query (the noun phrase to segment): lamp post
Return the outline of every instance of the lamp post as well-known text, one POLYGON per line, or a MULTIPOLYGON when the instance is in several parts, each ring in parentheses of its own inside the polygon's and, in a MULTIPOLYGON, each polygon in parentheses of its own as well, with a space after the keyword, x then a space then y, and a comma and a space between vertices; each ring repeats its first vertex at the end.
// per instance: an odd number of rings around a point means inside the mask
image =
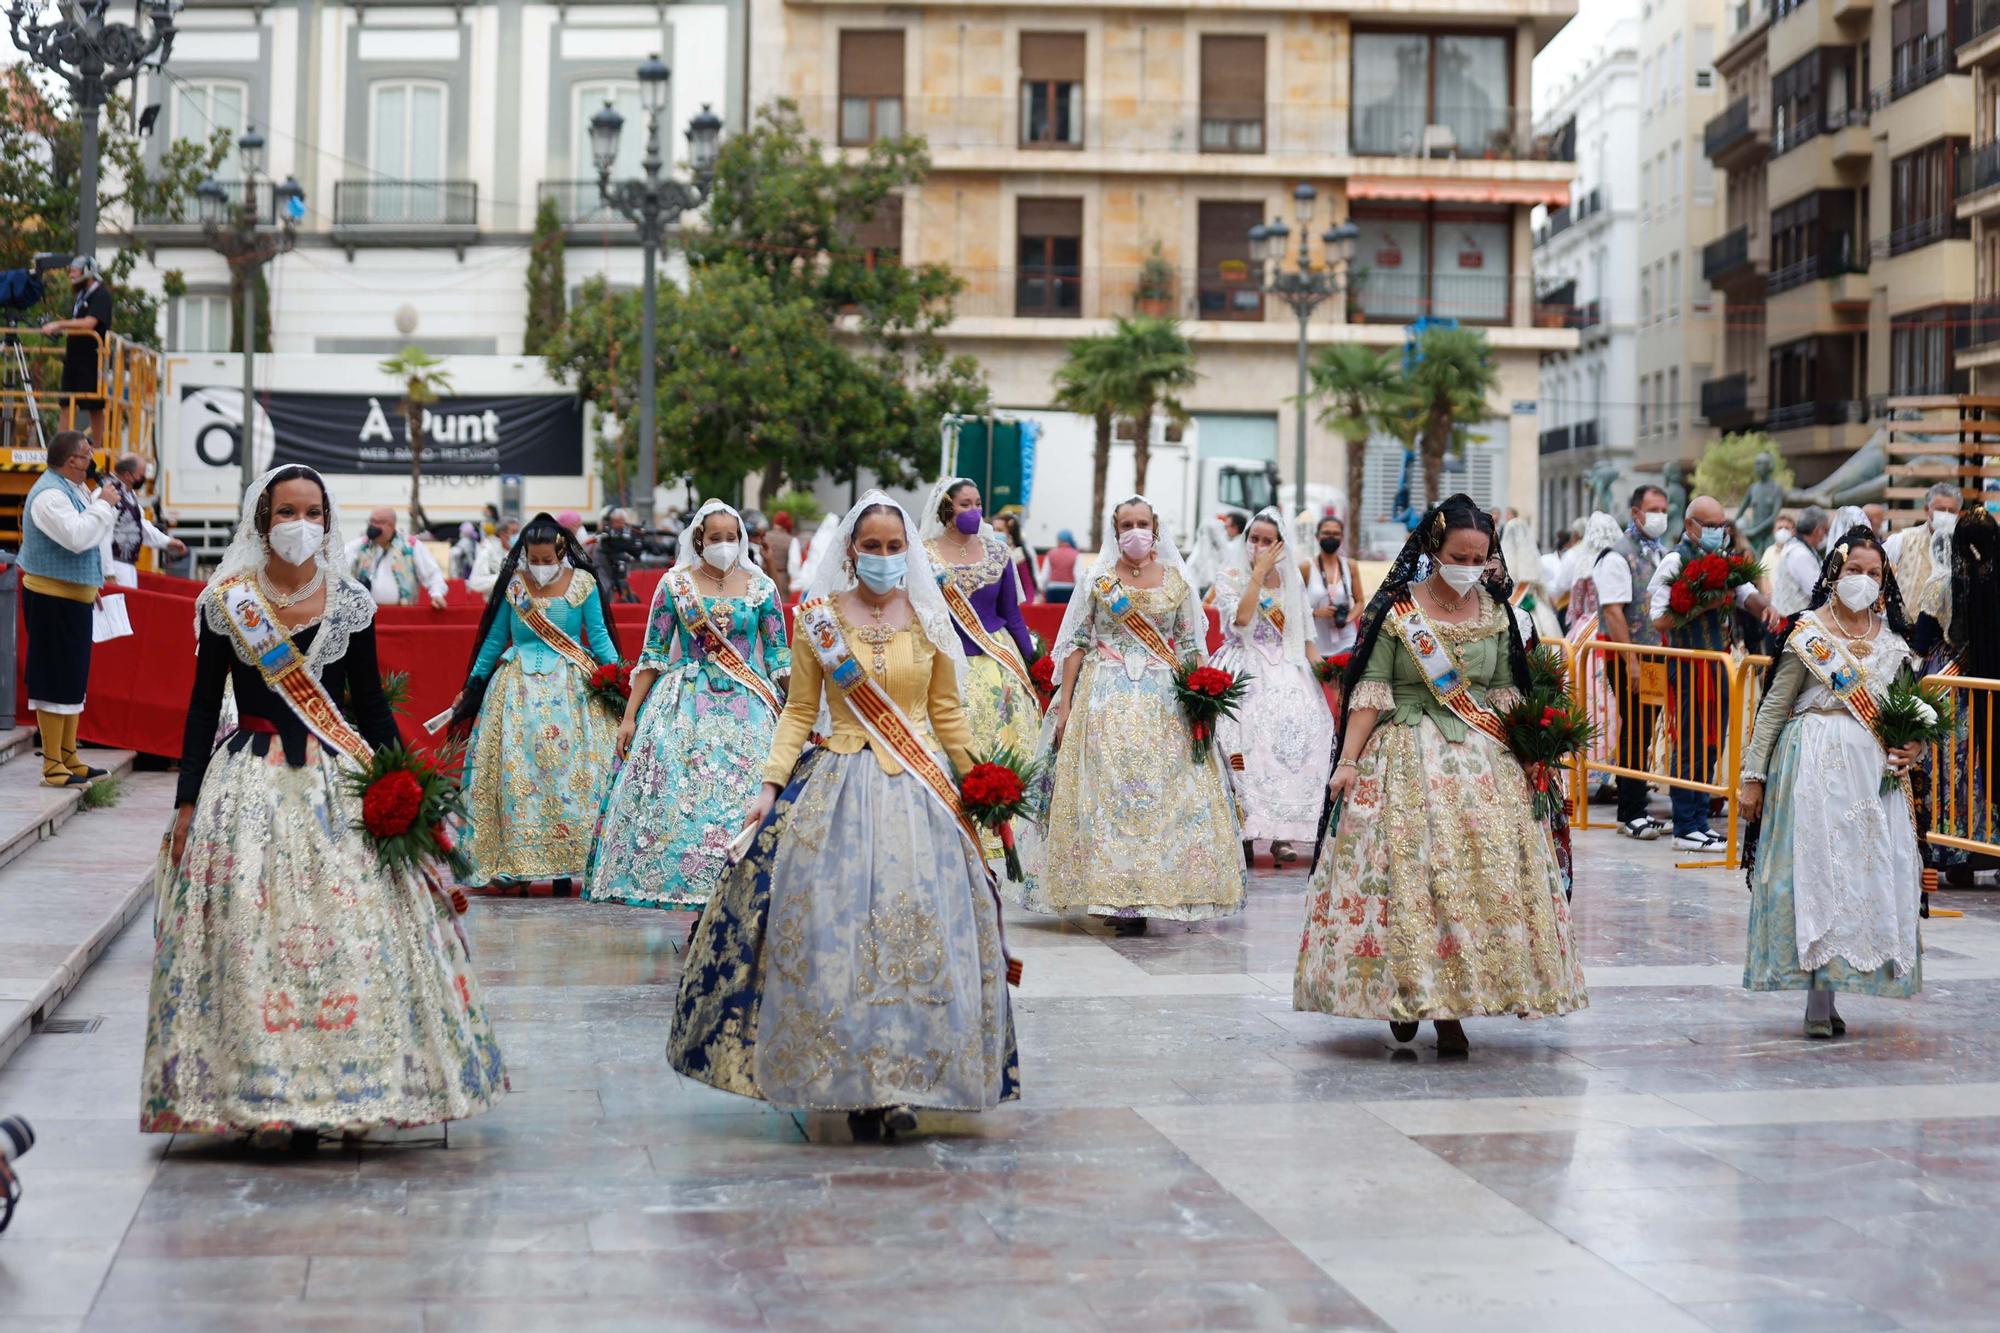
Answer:
POLYGON ((257 476, 254 446, 254 359, 257 334, 256 278, 263 266, 295 245, 295 223, 303 213, 304 193, 295 178, 273 185, 273 226, 260 229, 256 182, 263 169, 265 139, 253 128, 247 129, 237 143, 243 176, 241 201, 232 205, 226 187, 212 178, 203 181, 195 190, 208 246, 224 256, 240 289, 239 327, 242 352, 242 415, 237 449, 242 490, 247 491, 257 476))
POLYGON ((668 226, 705 201, 711 189, 722 122, 705 104, 686 129, 692 179, 685 182, 666 178, 661 151, 661 119, 668 101, 669 67, 654 53, 637 70, 647 135, 642 178, 612 181, 624 119, 609 100, 590 120, 590 136, 603 200, 636 225, 644 252, 638 457, 639 488, 635 500, 642 529, 654 527, 654 493, 657 481, 655 412, 657 281, 657 257, 668 226))
POLYGON ((100 114, 116 84, 132 78, 148 63, 163 68, 176 35, 174 16, 180 0, 143 0, 141 7, 150 21, 150 33, 131 25, 104 21, 111 0, 58 0, 57 21, 47 24, 42 21, 42 0, 7 0, 7 13, 13 44, 35 65, 63 79, 78 110, 81 127, 76 254, 94 256, 97 225, 98 147, 100 114))
MULTIPOLYGON (((1295 476, 1298 510, 1306 509, 1308 350, 1309 317, 1327 299, 1346 292, 1352 254, 1360 229, 1350 221, 1341 222, 1321 233, 1322 263, 1315 265, 1311 252, 1311 226, 1318 192, 1311 184, 1301 183, 1294 191, 1294 214, 1300 236, 1293 267, 1286 268, 1291 230, 1281 218, 1249 229, 1253 258, 1262 265, 1263 290, 1287 303, 1298 318, 1297 367, 1298 402, 1296 424, 1295 476)), ((1359 499, 1350 497, 1350 509, 1359 499)))

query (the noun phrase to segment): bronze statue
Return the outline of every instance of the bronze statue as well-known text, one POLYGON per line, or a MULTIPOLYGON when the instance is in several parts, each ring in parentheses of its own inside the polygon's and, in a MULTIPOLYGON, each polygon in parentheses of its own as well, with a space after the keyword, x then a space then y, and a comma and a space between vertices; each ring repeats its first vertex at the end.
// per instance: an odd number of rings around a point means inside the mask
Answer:
POLYGON ((1769 547, 1778 512, 1784 503, 1785 491, 1774 481, 1775 459, 1772 453, 1766 451, 1757 455, 1754 461, 1755 478, 1734 521, 1740 534, 1746 539, 1752 551, 1760 552, 1769 547))
POLYGON ((1668 504, 1668 516, 1667 533, 1676 534, 1675 541, 1682 529, 1688 498, 1685 470, 1680 462, 1670 462, 1665 467, 1663 485, 1668 504))

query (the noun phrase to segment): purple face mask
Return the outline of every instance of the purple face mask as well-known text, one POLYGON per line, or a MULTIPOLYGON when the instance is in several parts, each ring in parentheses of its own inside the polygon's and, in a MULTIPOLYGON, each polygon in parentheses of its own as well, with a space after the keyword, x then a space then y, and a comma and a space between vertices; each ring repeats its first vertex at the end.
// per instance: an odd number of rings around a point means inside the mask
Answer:
POLYGON ((983 519, 982 512, 978 507, 956 512, 954 521, 956 529, 962 534, 969 536, 979 532, 983 519))

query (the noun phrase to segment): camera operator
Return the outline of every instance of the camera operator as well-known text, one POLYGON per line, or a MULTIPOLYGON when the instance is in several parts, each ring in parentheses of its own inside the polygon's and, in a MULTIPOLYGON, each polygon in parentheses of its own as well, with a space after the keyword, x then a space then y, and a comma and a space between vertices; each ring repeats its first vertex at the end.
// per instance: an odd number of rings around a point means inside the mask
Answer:
POLYGON ((630 513, 622 508, 608 510, 594 546, 593 557, 600 585, 615 602, 636 603, 639 599, 629 582, 629 570, 643 555, 644 543, 630 513))
POLYGON ((4 1232, 11 1221, 14 1211, 22 1192, 18 1178, 14 1172, 12 1162, 26 1153, 36 1141, 33 1130, 26 1120, 18 1116, 0 1117, 0 1232, 4 1232))
POLYGON ((80 254, 70 259, 68 273, 74 299, 70 318, 46 322, 40 331, 46 335, 67 334, 60 390, 89 415, 89 436, 94 444, 102 445, 105 402, 100 381, 100 357, 112 330, 113 304, 111 291, 103 282, 94 258, 80 254))

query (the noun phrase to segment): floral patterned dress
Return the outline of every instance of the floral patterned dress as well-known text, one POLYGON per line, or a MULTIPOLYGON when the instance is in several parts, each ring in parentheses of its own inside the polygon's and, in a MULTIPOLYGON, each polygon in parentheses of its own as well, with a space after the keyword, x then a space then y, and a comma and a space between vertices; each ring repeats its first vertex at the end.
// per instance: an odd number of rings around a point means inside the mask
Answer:
MULTIPOLYGON (((726 849, 761 783, 760 768, 769 750, 777 718, 766 703, 716 665, 699 637, 681 619, 667 578, 656 588, 637 669, 661 672, 641 708, 630 751, 606 795, 588 872, 588 898, 645 907, 700 910, 727 869, 726 849)), ((791 670, 784 620, 775 583, 756 573, 743 596, 703 599, 704 613, 754 671, 768 680, 791 670)))
MULTIPOLYGON (((467 1117, 490 1107, 508 1083, 480 989, 448 903, 437 887, 386 871, 356 824, 360 801, 346 786, 355 760, 320 743, 240 653, 215 593, 203 593, 195 691, 188 710, 177 804, 195 805, 183 861, 160 872, 155 909, 155 944, 141 1088, 141 1131, 215 1133, 284 1129, 339 1131, 421 1125, 467 1117), (233 683, 241 725, 220 746, 214 744, 225 688, 233 683)), ((323 620, 290 633, 309 670, 336 699, 347 693, 354 727, 376 748, 400 739, 380 685, 371 596, 355 583, 330 580, 323 620)))
MULTIPOLYGON (((1249 626, 1234 625, 1234 611, 1249 581, 1248 570, 1232 566, 1220 575, 1214 601, 1223 611, 1222 643, 1214 664, 1233 673, 1248 673, 1249 681, 1235 718, 1225 718, 1217 726, 1217 741, 1231 762, 1231 782, 1240 807, 1243 839, 1310 840, 1316 836, 1331 763, 1335 723, 1326 698, 1301 649, 1292 660, 1286 660, 1284 636, 1261 607, 1249 626)), ((1278 593, 1270 589, 1263 600, 1267 603, 1278 593)))
MULTIPOLYGON (((1073 645, 1084 655, 1061 748, 1052 747, 1054 710, 1043 728, 1042 762, 1052 767, 1052 783, 1040 828, 1025 850, 1028 882, 1017 896, 1020 904, 1033 911, 1197 921, 1241 911, 1248 882, 1237 821, 1217 746, 1208 763, 1194 763, 1189 725, 1176 699, 1171 669, 1151 655, 1090 587, 1077 590, 1093 602, 1073 645)), ((1183 657, 1198 652, 1206 620, 1186 617, 1187 587, 1179 572, 1169 569, 1159 589, 1126 588, 1132 604, 1150 619, 1183 657)))
MULTIPOLYGON (((548 648, 506 605, 494 621, 473 673, 492 678, 469 743, 464 785, 471 820, 465 846, 473 865, 472 884, 582 877, 587 866, 592 832, 616 758, 617 717, 591 695, 580 670, 548 648)), ((599 609, 597 584, 587 572, 575 570, 563 595, 536 601, 550 620, 604 664, 618 659, 599 609)))
MULTIPOLYGON (((1581 964, 1575 952, 1564 889, 1549 832, 1533 815, 1529 787, 1518 760, 1436 701, 1414 658, 1389 625, 1374 642, 1352 705, 1380 710, 1375 731, 1358 761, 1358 776, 1309 884, 1304 937, 1295 976, 1294 1008, 1350 1017, 1405 1021, 1451 1019, 1491 1014, 1560 1015, 1588 1005, 1581 964)), ((1497 710, 1509 703, 1507 608, 1479 589, 1480 613, 1464 624, 1433 623, 1481 702, 1497 710)))

